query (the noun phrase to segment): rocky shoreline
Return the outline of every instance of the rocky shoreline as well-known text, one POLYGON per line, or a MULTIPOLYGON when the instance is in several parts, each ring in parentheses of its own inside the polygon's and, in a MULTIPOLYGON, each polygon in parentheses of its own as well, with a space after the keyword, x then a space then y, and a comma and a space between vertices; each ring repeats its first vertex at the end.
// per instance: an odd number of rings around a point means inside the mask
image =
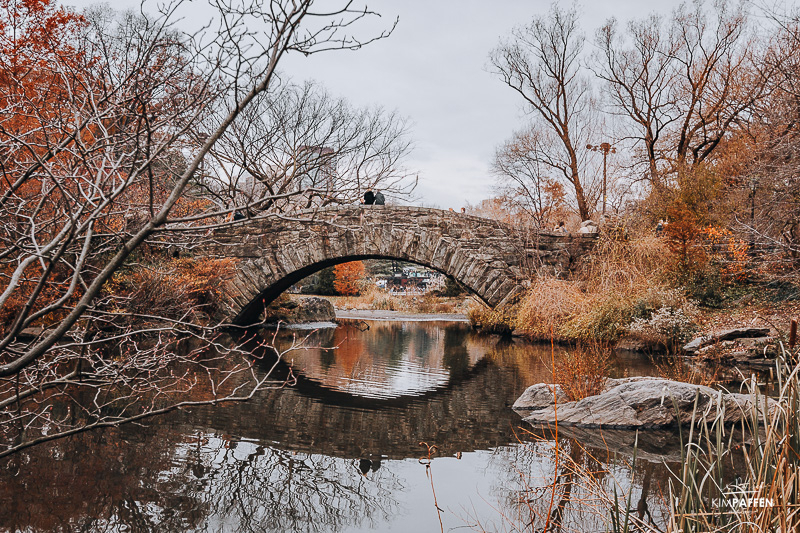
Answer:
MULTIPOLYGON (((681 346, 675 347, 675 352, 698 362, 713 362, 730 366, 773 367, 778 351, 778 334, 769 327, 737 327, 707 332, 706 334, 697 336, 689 342, 681 346)), ((669 353, 663 343, 650 342, 633 337, 623 337, 615 346, 616 350, 657 354, 669 353)))

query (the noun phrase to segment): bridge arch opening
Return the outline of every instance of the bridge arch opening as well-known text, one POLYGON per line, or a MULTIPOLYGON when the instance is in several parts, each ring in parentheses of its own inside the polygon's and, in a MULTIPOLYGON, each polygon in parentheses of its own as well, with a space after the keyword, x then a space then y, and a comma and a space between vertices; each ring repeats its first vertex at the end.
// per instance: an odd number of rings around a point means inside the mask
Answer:
POLYGON ((268 286, 262 288, 258 295, 249 303, 242 307, 238 315, 234 318, 233 323, 240 325, 245 325, 257 323, 261 315, 267 307, 283 293, 306 278, 326 268, 353 261, 380 260, 393 260, 418 265, 441 273, 456 280, 471 293, 490 305, 474 288, 447 273, 428 264, 403 258, 371 254, 360 254, 326 259, 300 268, 289 273, 268 286))

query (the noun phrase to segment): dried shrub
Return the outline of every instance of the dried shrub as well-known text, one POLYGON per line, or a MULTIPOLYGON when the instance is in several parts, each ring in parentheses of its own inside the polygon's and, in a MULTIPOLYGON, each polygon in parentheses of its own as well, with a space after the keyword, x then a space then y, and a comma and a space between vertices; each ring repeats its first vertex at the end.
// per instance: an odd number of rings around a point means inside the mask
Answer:
POLYGON ((541 277, 535 280, 519 305, 516 319, 516 323, 525 334, 533 338, 545 339, 554 338, 558 341, 564 337, 561 331, 563 324, 582 310, 588 303, 588 298, 577 283, 550 278, 541 277))
POLYGON ((665 259, 668 255, 669 251, 665 240, 649 234, 645 234, 623 241, 607 239, 601 239, 583 264, 583 268, 575 278, 586 287, 587 292, 600 293, 604 292, 637 293, 654 286, 662 286, 665 271, 669 266, 665 259))
POLYGON ((415 306, 416 310, 421 313, 432 313, 436 314, 441 313, 453 313, 455 310, 457 300, 444 300, 436 295, 432 292, 428 292, 418 297, 412 297, 411 301, 415 306))
POLYGON ((697 330, 697 325, 694 319, 696 308, 688 304, 681 308, 674 308, 670 306, 662 306, 648 317, 635 317, 628 328, 628 332, 637 337, 655 344, 661 344, 670 351, 690 340, 697 330))
POLYGON ((373 291, 369 293, 369 298, 364 301, 370 301, 370 308, 377 310, 388 310, 392 311, 399 310, 402 306, 400 299, 396 296, 391 295, 382 291, 373 291))
POLYGON ((554 363, 553 374, 555 383, 561 386, 570 401, 575 401, 599 394, 603 389, 610 370, 610 346, 599 343, 587 343, 577 345, 556 359, 554 363))
POLYGON ((561 337, 568 339, 587 340, 614 341, 625 333, 632 318, 634 304, 634 300, 630 295, 624 294, 613 293, 605 295, 593 295, 587 298, 586 306, 562 324, 558 331, 561 337))
POLYGON ((663 274, 668 267, 665 260, 668 251, 663 240, 653 236, 644 236, 627 241, 601 240, 574 280, 562 280, 543 276, 535 279, 519 306, 514 326, 532 338, 563 340, 595 340, 613 341, 628 331, 629 324, 636 318, 647 318, 658 309, 667 306, 680 309, 688 302, 680 292, 669 289, 663 274))
POLYGON ((515 329, 516 317, 517 313, 513 307, 505 307, 493 309, 485 306, 473 306, 467 312, 467 316, 473 328, 478 329, 484 333, 506 335, 510 334, 515 329))
POLYGON ((117 272, 106 286, 105 291, 114 303, 114 309, 121 313, 152 316, 178 320, 202 314, 212 317, 218 314, 225 281, 234 273, 235 261, 232 259, 205 259, 201 261, 190 258, 180 258, 153 265, 140 265, 133 269, 117 272))
POLYGON ((414 295, 404 295, 392 294, 369 283, 365 283, 360 294, 356 296, 330 298, 336 307, 347 309, 361 309, 378 310, 399 311, 411 313, 451 313, 462 312, 465 305, 465 298, 450 298, 444 299, 431 292, 414 295))

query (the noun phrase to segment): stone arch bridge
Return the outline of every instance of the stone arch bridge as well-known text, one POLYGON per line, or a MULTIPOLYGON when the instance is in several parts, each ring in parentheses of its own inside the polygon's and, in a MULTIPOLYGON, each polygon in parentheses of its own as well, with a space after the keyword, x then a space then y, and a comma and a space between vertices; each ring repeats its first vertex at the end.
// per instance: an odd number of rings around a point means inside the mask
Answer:
POLYGON ((511 301, 522 292, 535 269, 545 267, 559 273, 568 271, 593 244, 593 236, 556 234, 551 232, 526 233, 497 221, 433 208, 362 205, 322 209, 289 217, 274 215, 243 220, 215 231, 208 236, 198 251, 201 255, 239 259, 235 276, 226 283, 223 296, 225 319, 241 325, 255 322, 263 307, 300 280, 324 268, 343 262, 368 259, 397 259, 432 268, 457 280, 492 307, 511 301))

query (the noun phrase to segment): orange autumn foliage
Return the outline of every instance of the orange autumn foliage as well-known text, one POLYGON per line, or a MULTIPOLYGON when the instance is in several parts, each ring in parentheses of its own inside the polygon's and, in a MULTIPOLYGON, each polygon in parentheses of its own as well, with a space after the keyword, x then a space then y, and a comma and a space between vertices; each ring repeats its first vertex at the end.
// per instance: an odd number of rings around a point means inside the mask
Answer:
MULTIPOLYGON (((0 0, 0 105, 5 111, 0 119, 0 140, 5 147, 0 160, 0 192, 7 190, 16 180, 15 171, 23 171, 54 148, 54 142, 64 137, 74 118, 70 104, 87 91, 87 73, 91 78, 91 60, 73 46, 74 39, 86 24, 82 16, 58 6, 56 0, 0 0)), ((21 193, 37 194, 38 180, 27 180, 21 193)))
MULTIPOLYGON (((35 172, 23 180, 19 179, 31 165, 45 156, 53 147, 52 140, 63 136, 62 126, 70 121, 64 104, 74 97, 76 83, 67 84, 63 71, 52 66, 57 64, 77 66, 85 63, 85 56, 70 44, 85 25, 83 17, 59 6, 55 0, 0 0, 0 107, 3 111, 0 115, 0 194, 10 193, 14 185, 13 199, 7 200, 8 212, 13 212, 15 217, 6 218, 0 233, 0 253, 6 253, 18 243, 26 227, 26 219, 37 210, 40 222, 36 236, 43 243, 56 232, 57 220, 66 215, 58 201, 43 195, 43 187, 54 188, 52 183, 46 184, 35 172)), ((60 300, 71 281, 71 272, 61 267, 55 267, 40 285, 44 267, 37 261, 25 271, 20 280, 20 289, 13 293, 0 312, 0 324, 9 324, 27 303, 29 295, 37 294, 33 312, 60 300)), ((16 265, 11 261, 0 267, 0 293, 6 288, 16 265)), ((46 325, 61 318, 64 311, 58 311, 42 320, 46 325)), ((81 294, 79 287, 64 304, 72 303, 81 294)), ((63 193, 73 193, 68 186, 63 193)))
POLYGON ((362 261, 351 262, 339 264, 334 267, 335 278, 334 283, 335 290, 341 295, 350 296, 358 295, 361 291, 361 287, 365 274, 365 268, 362 261))
MULTIPOLYGON (((156 74, 163 63, 180 64, 184 59, 171 53, 169 47, 159 47, 147 67, 156 73, 150 79, 142 68, 136 90, 151 92, 149 100, 141 95, 134 99, 110 96, 115 74, 121 67, 109 64, 128 60, 111 55, 111 60, 102 61, 88 21, 81 15, 59 5, 58 0, 0 0, 0 115, 0 195, 4 212, 0 226, 0 293, 10 287, 14 273, 22 276, 0 312, 0 330, 14 321, 60 301, 59 307, 33 324, 48 324, 61 319, 66 309, 82 296, 82 289, 95 275, 98 254, 122 234, 129 234, 141 228, 171 193, 173 175, 184 159, 178 150, 166 155, 174 158, 153 166, 149 174, 136 176, 131 172, 146 156, 132 150, 136 140, 134 122, 144 115, 153 121, 171 102, 170 95, 181 93, 182 78, 156 74), (38 252, 27 243, 33 240, 38 248, 50 242, 66 227, 78 228, 83 223, 92 228, 91 248, 76 280, 71 266, 80 252, 77 246, 68 246, 70 237, 58 237, 66 243, 60 256, 52 253, 16 272, 25 257, 38 252)), ((190 216, 209 207, 207 199, 182 197, 173 208, 173 217, 190 216)), ((163 132, 154 131, 151 136, 155 139, 163 132)))
POLYGON ((703 234, 714 257, 720 264, 720 272, 724 281, 744 282, 747 277, 747 266, 749 261, 748 250, 748 244, 742 240, 735 237, 729 229, 709 226, 703 230, 703 234))
POLYGON ((118 305, 112 309, 116 312, 124 312, 151 316, 156 315, 176 319, 184 319, 200 312, 211 317, 218 313, 225 281, 232 276, 235 270, 235 261, 229 258, 197 260, 193 258, 181 258, 150 265, 141 265, 133 270, 116 272, 103 290, 109 297, 117 301, 118 305))
POLYGON ((702 229, 699 224, 697 216, 682 203, 677 203, 668 209, 668 217, 669 221, 664 231, 668 247, 683 269, 689 269, 694 268, 706 261, 705 252, 700 244, 700 239, 702 235, 702 229))

